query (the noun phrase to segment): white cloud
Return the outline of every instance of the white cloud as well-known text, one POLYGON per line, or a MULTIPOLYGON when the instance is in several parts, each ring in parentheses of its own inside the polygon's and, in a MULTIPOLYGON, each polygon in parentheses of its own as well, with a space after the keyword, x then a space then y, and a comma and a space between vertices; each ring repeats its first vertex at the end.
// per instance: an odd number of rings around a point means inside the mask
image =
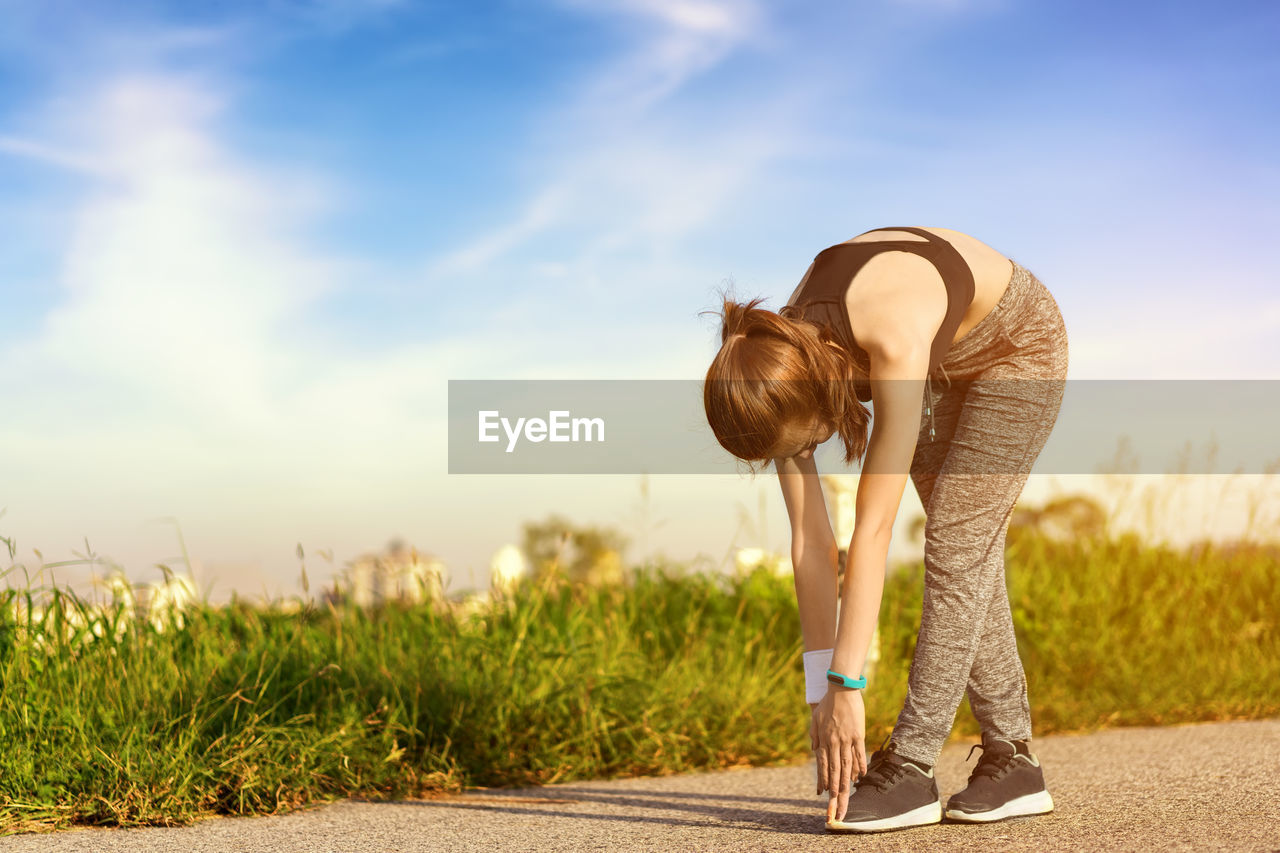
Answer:
POLYGON ((563 217, 567 208, 567 193, 564 187, 552 185, 545 188, 527 204, 524 211, 515 221, 501 226, 474 239, 466 245, 430 263, 426 271, 429 279, 482 269, 495 260, 553 225, 563 217))
POLYGON ((761 7, 750 0, 564 0, 571 9, 627 24, 631 44, 619 55, 583 77, 576 93, 562 104, 547 109, 534 136, 548 140, 544 147, 552 152, 535 170, 549 177, 531 190, 518 215, 473 237, 463 247, 431 261, 424 270, 427 281, 440 282, 458 274, 496 276, 512 273, 513 256, 537 241, 541 255, 528 261, 527 268, 558 270, 557 280, 586 286, 604 276, 615 287, 618 271, 601 272, 627 251, 658 252, 713 220, 762 169, 801 139, 804 109, 817 99, 816 89, 802 93, 760 92, 749 113, 713 117, 703 112, 701 127, 656 109, 692 79, 760 35, 765 23, 761 7))
POLYGON ((105 167, 92 156, 72 151, 65 150, 39 142, 18 137, 0 135, 0 153, 34 160, 71 171, 92 175, 105 173, 105 167))
POLYGON ((751 0, 615 0, 611 2, 596 0, 570 0, 569 5, 590 13, 627 19, 629 25, 637 19, 650 25, 644 37, 638 40, 631 51, 597 74, 594 82, 587 90, 583 108, 596 113, 625 114, 646 109, 671 95, 694 76, 713 67, 727 57, 732 51, 755 38, 763 30, 764 18, 762 7, 751 0))
POLYGON ((51 121, 76 137, 65 148, 93 151, 95 179, 75 215, 60 277, 64 298, 46 319, 40 338, 30 344, 35 358, 46 366, 90 375, 107 384, 117 383, 202 419, 261 421, 273 417, 273 383, 289 359, 273 338, 288 326, 288 317, 334 285, 340 265, 299 249, 295 232, 307 212, 289 182, 255 173, 219 145, 215 125, 224 105, 209 91, 182 80, 136 76, 114 81, 92 98, 51 121))
POLYGON ((389 342, 372 354, 324 331, 319 321, 322 297, 353 285, 353 262, 317 248, 308 228, 336 202, 323 179, 255 165, 225 143, 225 96, 208 82, 172 76, 129 76, 108 81, 91 93, 59 100, 42 119, 6 138, 24 140, 6 152, 74 168, 85 177, 82 197, 64 220, 72 223, 55 280, 56 305, 29 334, 0 344, 0 395, 7 403, 0 424, 0 459, 11 517, 40 517, 41 524, 21 532, 50 549, 91 536, 102 551, 146 565, 131 539, 138 518, 177 514, 187 529, 204 529, 208 562, 243 553, 244 543, 307 528, 334 538, 317 544, 362 550, 392 534, 373 516, 390 501, 408 506, 422 497, 421 474, 444 472, 445 378, 453 364, 481 368, 502 356, 476 339, 389 342), (332 529, 340 514, 350 526, 332 529))

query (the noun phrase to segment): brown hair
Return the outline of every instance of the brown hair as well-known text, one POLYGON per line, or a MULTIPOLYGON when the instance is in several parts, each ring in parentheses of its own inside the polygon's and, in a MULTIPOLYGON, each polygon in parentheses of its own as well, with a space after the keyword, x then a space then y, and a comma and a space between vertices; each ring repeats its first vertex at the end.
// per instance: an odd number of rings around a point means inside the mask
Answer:
POLYGON ((834 425, 844 444, 846 466, 861 460, 866 450, 869 410, 857 399, 853 380, 867 376, 826 326, 792 315, 797 309, 787 305, 777 313, 758 307, 763 296, 742 304, 722 295, 721 346, 707 372, 703 390, 706 417, 719 443, 737 458, 750 462, 768 460, 779 439, 783 423, 818 416, 827 424, 834 425))

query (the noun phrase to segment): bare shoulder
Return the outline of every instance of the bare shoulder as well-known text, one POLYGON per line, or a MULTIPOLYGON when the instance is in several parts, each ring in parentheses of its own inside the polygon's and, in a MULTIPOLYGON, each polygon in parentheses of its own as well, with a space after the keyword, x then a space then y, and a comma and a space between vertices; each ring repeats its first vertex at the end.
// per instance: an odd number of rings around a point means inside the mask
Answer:
POLYGON ((867 261, 857 273, 846 292, 846 305, 854 338, 866 351, 897 352, 912 346, 929 347, 945 317, 948 305, 946 285, 936 266, 923 256, 908 251, 886 251, 878 254, 867 261))
MULTIPOLYGON (((948 309, 948 292, 940 271, 929 259, 914 251, 894 248, 876 253, 861 266, 845 289, 845 303, 851 331, 859 346, 868 351, 899 352, 914 345, 929 347, 942 325, 948 309)), ((930 226, 909 226, 929 233, 951 244, 973 272, 979 291, 974 301, 987 306, 1000 296, 993 292, 983 299, 977 298, 993 288, 982 286, 987 282, 1001 284, 1009 278, 1009 261, 999 252, 976 238, 954 229, 930 226)), ((928 239, 919 233, 890 229, 868 231, 846 240, 844 244, 894 241, 927 243, 928 239)), ((812 263, 786 303, 792 305, 814 271, 812 263)))
MULTIPOLYGON (((928 242, 924 236, 910 232, 890 229, 888 230, 876 230, 865 232, 845 241, 847 243, 858 243, 882 241, 888 240, 895 241, 907 241, 928 242)), ((919 230, 927 232, 954 244, 963 244, 971 246, 981 246, 989 250, 990 248, 974 237, 965 233, 953 229, 931 226, 910 226, 919 230)))
POLYGON ((926 229, 950 243, 964 256, 975 255, 992 254, 1001 255, 997 250, 972 235, 950 229, 933 227, 926 229))

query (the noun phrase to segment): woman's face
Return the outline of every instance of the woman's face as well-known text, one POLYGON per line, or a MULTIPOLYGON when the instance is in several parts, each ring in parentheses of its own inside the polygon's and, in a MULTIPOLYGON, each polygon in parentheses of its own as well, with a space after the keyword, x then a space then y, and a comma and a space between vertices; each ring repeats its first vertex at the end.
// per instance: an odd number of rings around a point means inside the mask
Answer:
POLYGON ((831 438, 835 431, 833 426, 824 423, 820 417, 816 415, 808 419, 784 424, 778 444, 775 448, 774 458, 782 458, 793 457, 806 459, 812 457, 815 447, 831 438))

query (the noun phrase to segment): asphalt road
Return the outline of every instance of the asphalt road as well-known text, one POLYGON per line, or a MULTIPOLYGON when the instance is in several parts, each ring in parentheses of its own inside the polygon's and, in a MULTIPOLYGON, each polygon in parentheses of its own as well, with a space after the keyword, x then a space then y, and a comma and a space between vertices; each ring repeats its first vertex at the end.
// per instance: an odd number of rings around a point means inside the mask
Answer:
MULTIPOLYGON (((87 829, 0 838, 0 850, 35 851, 234 853, 241 851, 363 853, 390 851, 614 851, 914 851, 919 850, 1130 851, 1181 850, 1280 851, 1280 723, 1280 719, 1154 728, 1115 729, 1086 735, 1043 737, 1033 741, 1057 808, 1052 814, 986 825, 944 824, 872 835, 836 835, 824 831, 825 798, 814 796, 814 763, 797 766, 550 786, 538 789, 481 791, 444 799, 377 803, 349 800, 283 816, 211 819, 187 828, 87 829)), ((936 770, 943 798, 965 785, 967 743, 946 746, 936 770)))

